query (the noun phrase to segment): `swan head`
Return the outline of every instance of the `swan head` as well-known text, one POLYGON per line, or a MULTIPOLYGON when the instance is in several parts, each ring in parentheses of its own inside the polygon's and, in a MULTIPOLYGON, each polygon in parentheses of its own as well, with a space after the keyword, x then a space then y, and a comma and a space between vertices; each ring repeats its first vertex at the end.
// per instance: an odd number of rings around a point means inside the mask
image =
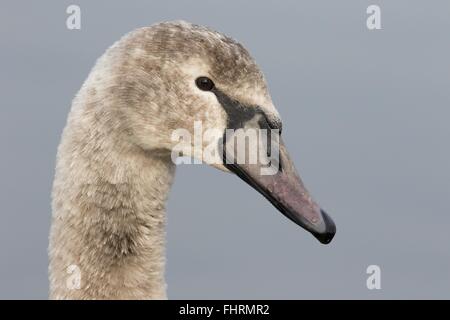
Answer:
POLYGON ((282 122, 270 96, 263 74, 246 49, 235 40, 207 28, 180 21, 163 23, 139 29, 127 35, 113 46, 98 63, 97 68, 107 77, 96 76, 93 81, 102 81, 114 103, 120 122, 117 126, 127 133, 126 138, 133 144, 146 151, 170 154, 174 162, 181 155, 205 162, 219 169, 234 173, 262 194, 284 215, 311 233, 322 243, 329 243, 337 230, 332 220, 311 197, 301 181, 287 152, 281 137, 282 122), (244 143, 239 145, 239 134, 244 134, 244 143), (239 152, 245 152, 242 159, 239 152))

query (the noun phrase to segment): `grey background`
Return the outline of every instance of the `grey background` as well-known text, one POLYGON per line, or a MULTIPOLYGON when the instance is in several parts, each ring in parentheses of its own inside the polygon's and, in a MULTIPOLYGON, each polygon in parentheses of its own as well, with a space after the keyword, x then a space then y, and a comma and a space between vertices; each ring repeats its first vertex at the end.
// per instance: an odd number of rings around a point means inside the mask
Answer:
POLYGON ((339 231, 330 246, 323 246, 310 235, 283 217, 260 195, 235 177, 202 165, 179 167, 169 203, 167 278, 170 298, 450 298, 450 203, 450 126, 449 56, 450 3, 446 1, 258 1, 1 1, 0 9, 0 298, 48 298, 47 250, 50 215, 50 194, 57 146, 72 99, 96 60, 113 42, 132 29, 165 20, 183 19, 212 27, 241 41, 250 51, 266 74, 273 98, 283 118, 285 140, 305 182, 319 203, 333 216, 339 231), (374 2, 382 8, 382 30, 370 31, 366 28, 366 7, 374 2), (66 30, 66 7, 74 2, 82 8, 82 30, 66 30), (375 263, 382 268, 382 289, 369 291, 366 287, 366 267, 375 263))

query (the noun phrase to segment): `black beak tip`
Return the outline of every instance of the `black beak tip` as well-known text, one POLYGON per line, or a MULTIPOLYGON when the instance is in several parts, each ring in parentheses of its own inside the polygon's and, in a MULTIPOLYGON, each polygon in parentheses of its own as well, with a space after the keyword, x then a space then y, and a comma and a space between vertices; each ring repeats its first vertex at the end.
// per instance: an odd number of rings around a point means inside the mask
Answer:
POLYGON ((321 210, 321 212, 325 226, 325 231, 320 233, 318 232, 314 232, 313 235, 323 244, 329 244, 332 240, 333 239, 336 232, 336 226, 332 219, 329 216, 324 210, 321 210))

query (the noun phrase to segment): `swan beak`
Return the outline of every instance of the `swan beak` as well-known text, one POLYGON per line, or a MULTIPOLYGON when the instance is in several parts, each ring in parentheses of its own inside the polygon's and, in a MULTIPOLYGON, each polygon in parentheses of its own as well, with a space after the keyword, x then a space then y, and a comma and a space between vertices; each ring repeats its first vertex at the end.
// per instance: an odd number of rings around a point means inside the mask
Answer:
MULTIPOLYGON (((333 221, 324 210, 323 211, 312 198, 304 186, 298 174, 281 138, 278 136, 276 143, 279 147, 278 157, 270 156, 270 165, 261 165, 260 163, 250 164, 240 164, 235 161, 232 163, 226 163, 232 149, 236 151, 234 144, 230 147, 226 139, 224 147, 224 164, 228 169, 236 174, 270 201, 278 210, 295 223, 308 231, 322 243, 326 244, 330 243, 336 232, 336 227, 333 221)), ((258 148, 265 147, 259 144, 258 148)))

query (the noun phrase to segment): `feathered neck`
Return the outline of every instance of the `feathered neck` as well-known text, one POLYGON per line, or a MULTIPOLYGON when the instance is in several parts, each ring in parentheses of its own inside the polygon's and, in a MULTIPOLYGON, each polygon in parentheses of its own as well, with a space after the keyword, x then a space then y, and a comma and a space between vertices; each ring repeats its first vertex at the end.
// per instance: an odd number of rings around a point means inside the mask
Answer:
POLYGON ((53 210, 49 249, 50 261, 50 297, 60 299, 137 299, 166 298, 164 274, 165 254, 165 204, 174 174, 174 166, 170 160, 170 156, 147 152, 126 142, 116 132, 93 107, 88 105, 82 94, 74 102, 58 151, 56 172, 53 189, 53 210))

